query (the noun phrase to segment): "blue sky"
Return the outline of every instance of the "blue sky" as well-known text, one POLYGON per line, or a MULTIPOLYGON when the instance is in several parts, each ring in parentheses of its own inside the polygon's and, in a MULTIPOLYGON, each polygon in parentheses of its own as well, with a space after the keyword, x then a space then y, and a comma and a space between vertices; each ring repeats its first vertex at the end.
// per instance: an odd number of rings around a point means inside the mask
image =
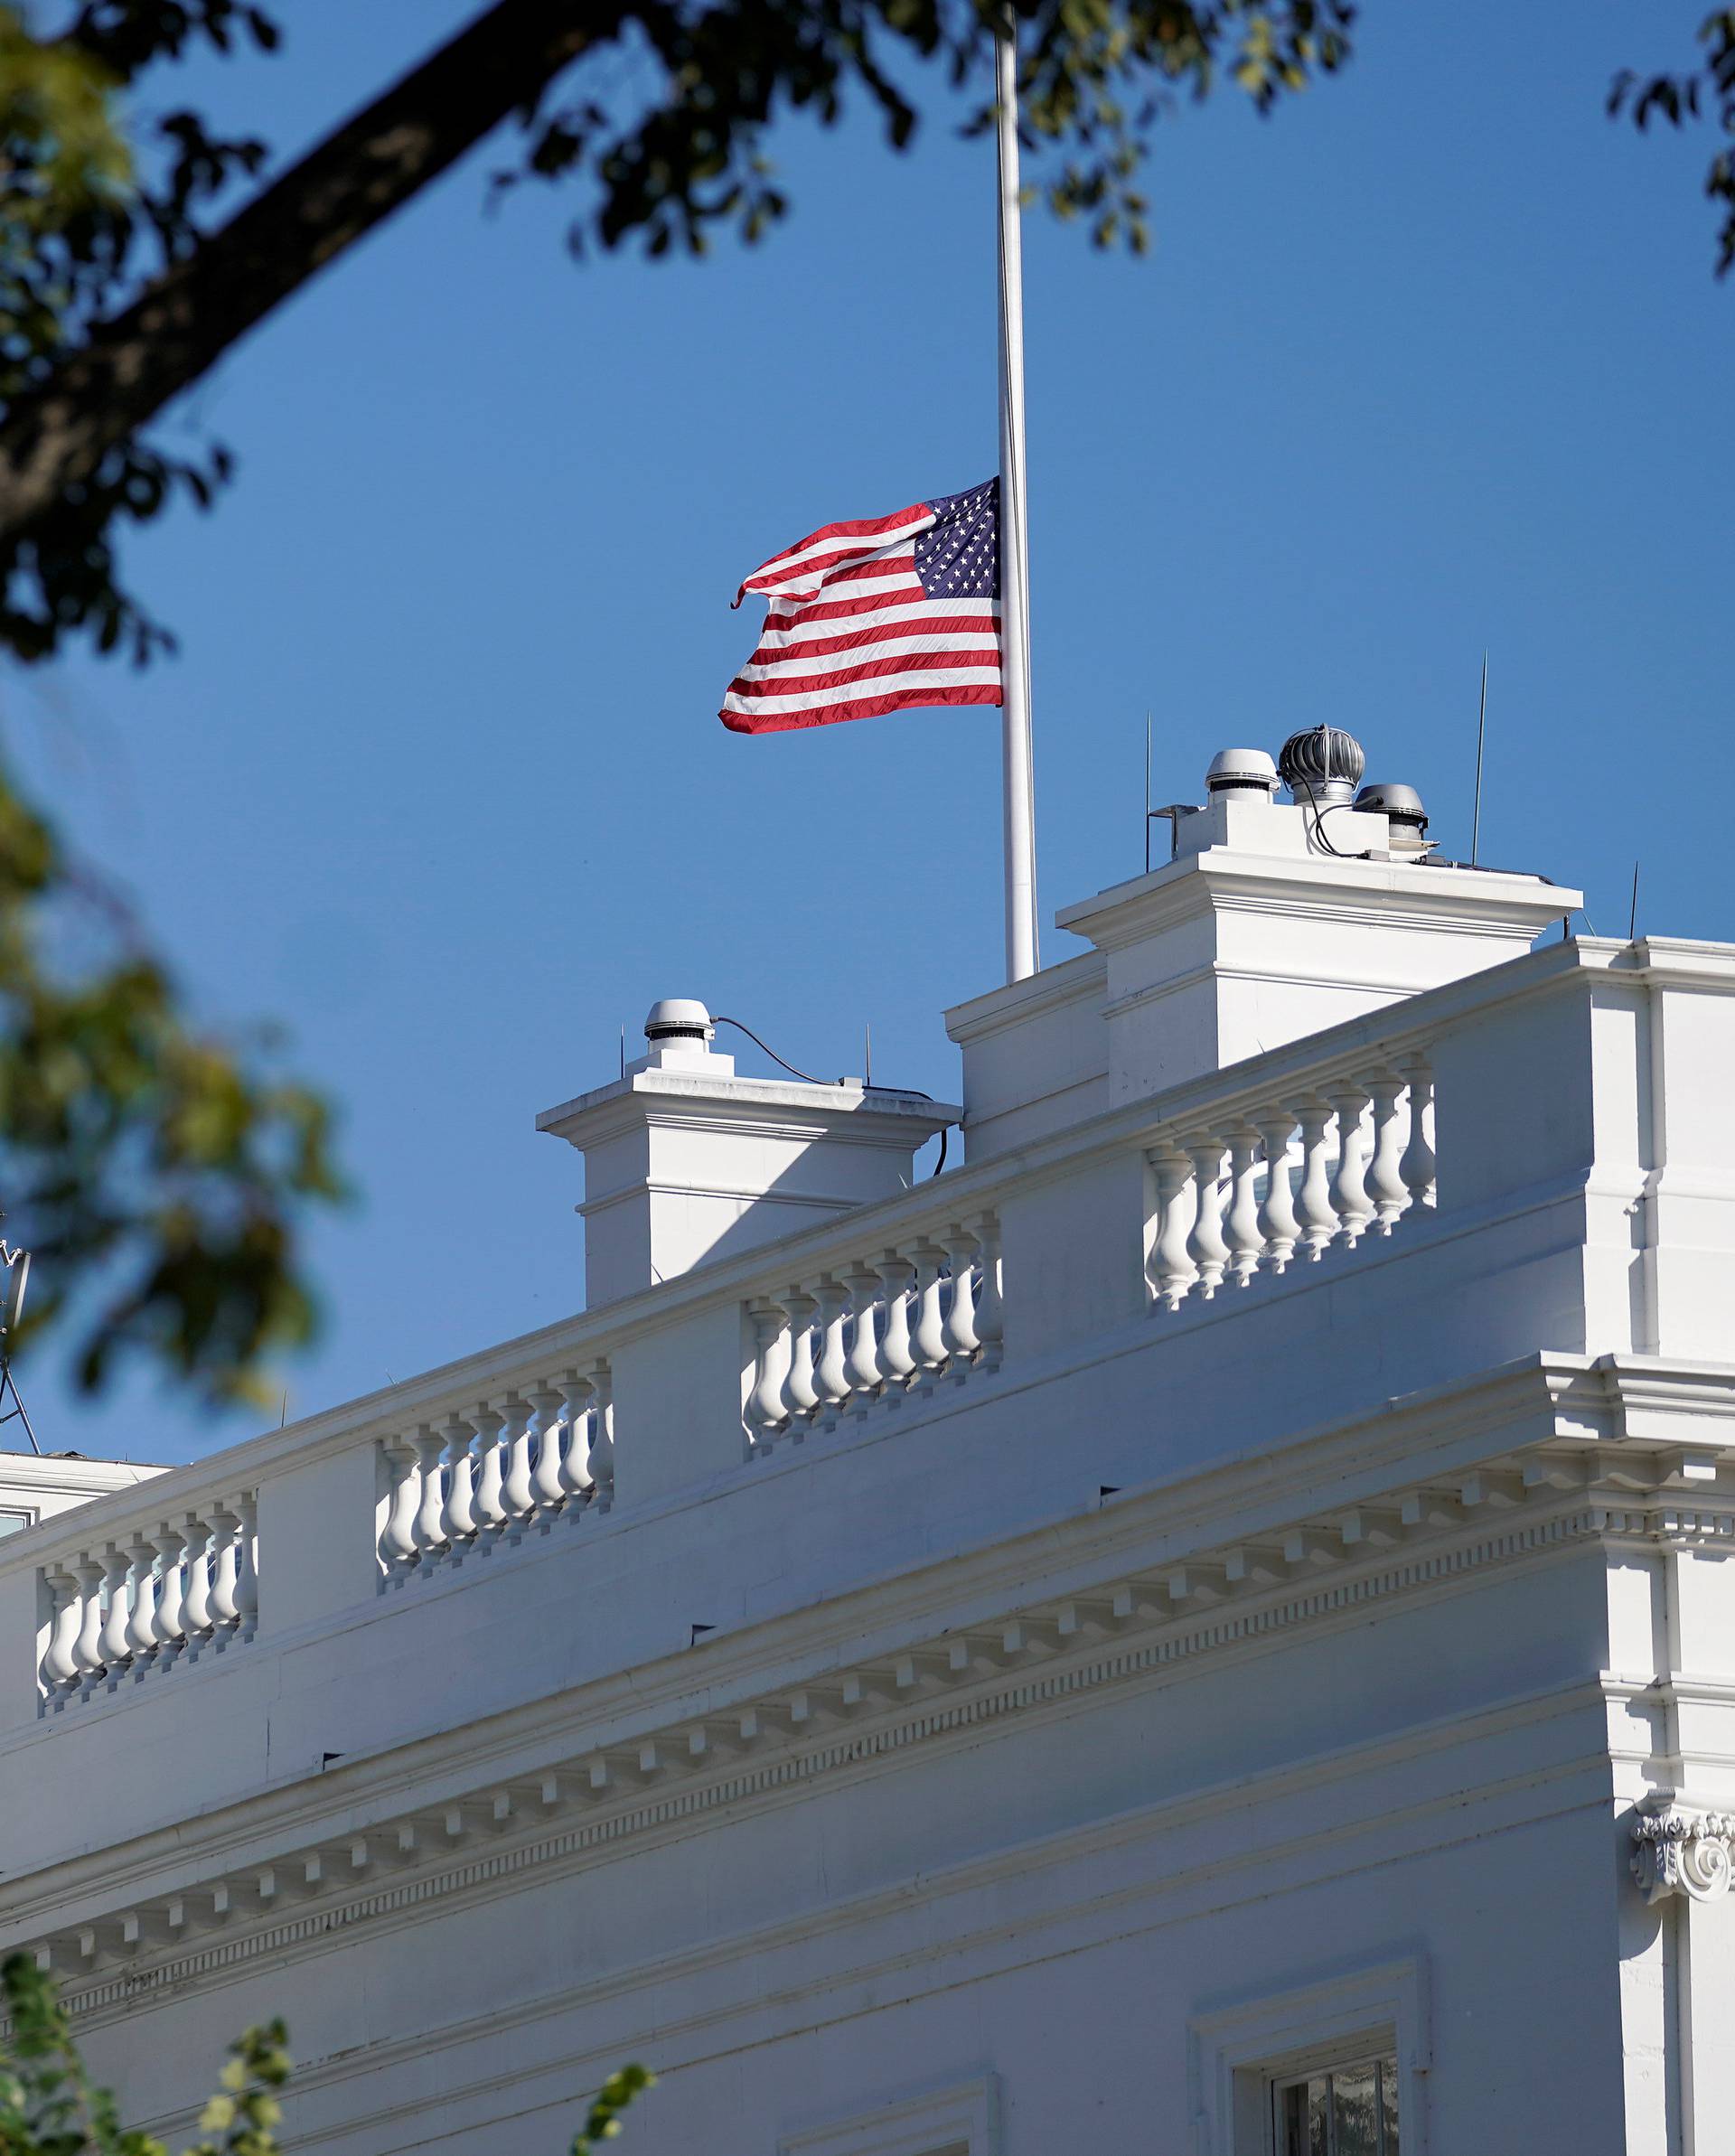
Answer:
MULTIPOLYGON (((145 674, 78 659, 4 689, 7 738, 78 841, 123 884, 212 1023, 282 1022, 298 1065, 333 1094, 359 1202, 310 1240, 326 1313, 320 1345, 283 1375, 290 1418, 560 1316, 583 1299, 577 1158, 532 1129, 535 1111, 610 1076, 653 997, 691 993, 747 1019, 792 1061, 824 1073, 858 1070, 866 1021, 882 1079, 955 1094, 941 1010, 994 984, 1001 967, 997 714, 933 711, 755 741, 725 734, 714 712, 756 624, 727 605, 741 576, 814 524, 965 487, 993 470, 996 436, 991 146, 957 139, 944 106, 900 159, 863 117, 830 134, 797 119, 772 138, 796 210, 763 246, 697 264, 566 258, 561 198, 527 190, 488 214, 486 148, 278 314, 178 414, 233 446, 239 477, 212 517, 180 512, 128 548, 131 576, 182 637, 182 655, 145 674)), ((1267 123, 1232 92, 1162 124, 1149 173, 1158 244, 1146 262, 1095 254, 1080 230, 1026 220, 1035 710, 1042 914, 1138 870, 1144 712, 1155 717, 1158 799, 1193 795, 1211 751, 1330 719, 1365 741, 1371 772, 1421 786, 1449 851, 1467 848, 1479 659, 1492 654, 1483 858, 1582 884, 1596 927, 1623 931, 1634 858, 1643 858, 1642 929, 1735 938, 1721 776, 1730 714, 1727 480, 1718 468, 1735 344, 1735 286, 1715 284, 1702 140, 1641 142, 1601 114, 1611 71, 1686 53, 1693 0, 1367 0, 1354 67, 1267 123)), ((199 76, 218 113, 292 152, 472 11, 455 0, 281 0, 286 52, 199 76)), ((46 1446, 176 1460, 249 1432, 137 1382, 81 1406, 44 1355, 24 1375, 46 1446)))

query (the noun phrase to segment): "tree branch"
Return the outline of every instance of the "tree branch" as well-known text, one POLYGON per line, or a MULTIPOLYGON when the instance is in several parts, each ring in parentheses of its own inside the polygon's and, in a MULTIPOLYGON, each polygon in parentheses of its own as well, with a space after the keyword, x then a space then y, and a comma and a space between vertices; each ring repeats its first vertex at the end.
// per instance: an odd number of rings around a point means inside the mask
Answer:
POLYGON ((89 337, 0 427, 0 560, 13 552, 35 520, 94 475, 106 455, 144 426, 286 298, 423 188, 516 108, 531 108, 552 77, 621 26, 622 0, 497 0, 450 42, 332 135, 89 337))

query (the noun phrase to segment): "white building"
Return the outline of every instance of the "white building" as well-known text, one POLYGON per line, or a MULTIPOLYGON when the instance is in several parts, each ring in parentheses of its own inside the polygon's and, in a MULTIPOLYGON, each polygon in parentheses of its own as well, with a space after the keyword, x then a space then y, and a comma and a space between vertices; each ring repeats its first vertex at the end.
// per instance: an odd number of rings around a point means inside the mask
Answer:
MULTIPOLYGON (((230 2035, 281 2012, 298 2063, 286 2140, 321 2156, 560 2156, 587 2091, 628 2058, 660 2073, 621 2145, 653 2156, 1712 2155, 1734 2149, 1735 1565, 1734 946, 1562 939, 1576 892, 1427 858, 1412 820, 1344 806, 1344 736, 1298 766, 1299 807, 1233 758, 1163 868, 1061 913, 1081 954, 953 1009, 965 1112, 943 1174, 907 1186, 914 1152, 959 1111, 905 1093, 737 1078, 693 1005, 658 1006, 644 1061, 541 1120, 587 1155, 587 1311, 190 1467, 100 1494, 0 1543, 0 1941, 56 1970, 92 2063, 136 2123, 185 2133, 230 2035)), ((51 1510, 15 1478, 0 1507, 51 1510)))

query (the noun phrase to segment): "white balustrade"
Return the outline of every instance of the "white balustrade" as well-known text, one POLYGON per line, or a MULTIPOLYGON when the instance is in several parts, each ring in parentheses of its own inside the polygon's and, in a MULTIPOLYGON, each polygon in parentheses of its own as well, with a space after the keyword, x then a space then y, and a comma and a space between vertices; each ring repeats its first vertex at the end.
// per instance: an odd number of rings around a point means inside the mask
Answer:
MULTIPOLYGON (((1290 1052, 1262 1090, 1250 1065, 1224 1074, 1220 1091, 1194 1083, 1118 1140, 1149 1162, 1145 1282, 1159 1307, 1227 1300, 1262 1279, 1345 1261, 1397 1233, 1435 1201, 1433 1075, 1419 1026, 1384 1045, 1377 1038, 1308 1059, 1290 1052)), ((991 1180, 967 1169, 961 1188, 919 1195, 802 1242, 783 1259, 799 1277, 778 1279, 772 1252, 718 1288, 742 1313, 741 1411, 752 1455, 948 1389, 999 1366, 1005 1347, 1000 1232, 991 1180)), ((371 1426, 359 1441, 378 1446, 377 1579, 392 1590, 611 1511, 615 1491, 612 1368, 589 1326, 552 1367, 496 1372, 462 1393, 422 1397, 400 1428, 371 1426)), ((164 1495, 122 1514, 111 1511, 89 1545, 60 1541, 39 1571, 40 1692, 49 1711, 179 1668, 254 1632, 258 1614, 257 1490, 224 1491, 189 1476, 178 1503, 164 1495)))
POLYGON ((238 1626, 241 1615, 238 1593, 239 1579, 237 1538, 240 1524, 238 1515, 224 1506, 212 1507, 214 1563, 210 1606, 213 1626, 220 1629, 238 1626))
MULTIPOLYGON (((595 1480, 588 1460, 595 1439, 593 1408, 598 1396, 592 1380, 575 1368, 563 1371, 557 1384, 564 1418, 563 1430, 557 1434, 559 1444, 559 1481, 562 1496, 584 1502, 595 1490, 595 1480)), ((576 1518, 578 1506, 570 1507, 576 1518)))
MULTIPOLYGON (((1301 1175, 1296 1192, 1296 1207, 1301 1229, 1300 1246, 1308 1261, 1317 1261, 1336 1238, 1338 1223, 1331 1195, 1331 1138, 1332 1112, 1328 1101, 1310 1095, 1293 1104, 1300 1130, 1301 1175)), ((1287 1162, 1275 1165, 1275 1172, 1287 1173, 1287 1162)))
POLYGON ((998 1363, 1002 1350, 1002 1302, 999 1224, 993 1214, 980 1213, 912 1237, 901 1245, 833 1266, 811 1280, 750 1299, 743 1312, 752 1356, 744 1415, 756 1450, 766 1450, 783 1436, 801 1437, 879 1401, 930 1392, 936 1384, 998 1363))
POLYGON ((592 1500, 601 1512, 606 1512, 612 1507, 614 1485, 614 1448, 612 1375, 607 1362, 598 1362, 587 1374, 591 1391, 588 1466, 593 1485, 592 1500))
POLYGON ((528 1401, 513 1394, 503 1403, 506 1420, 505 1473, 502 1495, 505 1510, 511 1518, 520 1521, 530 1514, 537 1505, 531 1479, 534 1431, 533 1412, 528 1401))
POLYGON ((1183 1140, 1183 1150, 1191 1161, 1196 1198, 1194 1221, 1187 1242, 1187 1253, 1195 1268, 1197 1292, 1208 1300, 1222 1281, 1230 1253, 1221 1228, 1223 1197, 1220 1179, 1224 1153, 1222 1141, 1207 1132, 1183 1140))
POLYGON ((208 1503, 201 1511, 155 1522, 80 1553, 73 1562, 45 1569, 40 1577, 52 1610, 39 1677, 44 1707, 54 1711, 127 1681, 141 1681, 253 1637, 258 1614, 257 1495, 251 1492, 208 1503))
POLYGON ((105 1551, 103 1590, 107 1609, 99 1637, 98 1668, 115 1669, 124 1666, 130 1658, 128 1637, 130 1616, 130 1567, 127 1558, 116 1543, 109 1542, 105 1551))
POLYGON ((1355 1065, 1323 1075, 1317 1084, 1278 1103, 1242 1108, 1217 1128, 1191 1127, 1149 1144, 1151 1215, 1148 1228, 1147 1282, 1154 1303, 1173 1311, 1191 1297, 1208 1301, 1225 1287, 1247 1287, 1259 1274, 1280 1275, 1298 1259, 1318 1262, 1330 1251, 1350 1251, 1369 1236, 1390 1236, 1401 1221, 1434 1205, 1436 1167, 1431 1139, 1433 1080, 1426 1056, 1415 1053, 1394 1065, 1355 1065))
POLYGON ((590 1510, 607 1511, 613 1486, 610 1376, 607 1363, 599 1361, 586 1371, 569 1366, 433 1420, 424 1420, 380 1441, 387 1494, 378 1544, 382 1587, 394 1586, 521 1540, 528 1530, 548 1531, 558 1518, 575 1522, 590 1510))
POLYGON ((1154 1148, 1149 1157, 1155 1195, 1154 1233, 1150 1240, 1148 1275, 1151 1288, 1169 1309, 1176 1308, 1191 1289, 1198 1275, 1188 1249, 1196 1202, 1190 1161, 1173 1147, 1154 1148))
POLYGON ((1229 1252, 1228 1270, 1235 1285, 1244 1285, 1256 1269, 1262 1251, 1258 1186, 1260 1134, 1250 1126, 1243 1125, 1230 1133, 1230 1199, 1224 1221, 1224 1233, 1229 1252))
POLYGON ((527 1391, 531 1417, 529 1428, 534 1459, 530 1477, 528 1512, 558 1507, 567 1494, 562 1477, 562 1463, 559 1439, 562 1418, 562 1398, 551 1384, 538 1384, 527 1391))
MULTIPOLYGON (((479 1527, 474 1504, 474 1467, 471 1448, 476 1434, 463 1417, 455 1412, 446 1417, 443 1429, 449 1458, 445 1474, 446 1495, 440 1541, 455 1548, 475 1535, 479 1527)), ((433 1536, 418 1545, 417 1555, 424 1555, 435 1546, 433 1536)))
POLYGON ((506 1419, 485 1401, 470 1411, 468 1419, 477 1433, 478 1446, 474 1496, 474 1510, 479 1533, 487 1536, 505 1525, 508 1514, 502 1494, 504 1484, 502 1437, 506 1419))
POLYGON ((412 1514, 407 1546, 393 1552, 402 1560, 442 1549, 450 1542, 445 1524, 445 1488, 440 1458, 445 1444, 440 1432, 426 1422, 417 1425, 413 1436, 415 1506, 412 1514))

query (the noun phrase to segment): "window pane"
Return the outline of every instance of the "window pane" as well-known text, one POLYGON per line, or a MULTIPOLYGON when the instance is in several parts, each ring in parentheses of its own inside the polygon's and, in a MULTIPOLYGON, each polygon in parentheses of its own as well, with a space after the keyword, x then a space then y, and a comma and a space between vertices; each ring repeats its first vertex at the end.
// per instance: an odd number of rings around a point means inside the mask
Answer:
POLYGON ((1327 2137, 1328 2081, 1322 2076, 1310 2081, 1292 2085, 1281 2091, 1280 2135, 1280 2156, 1329 2156, 1327 2137))
POLYGON ((1381 2156, 1400 2156, 1398 2098, 1398 2086, 1395 2057, 1389 2057, 1380 2062, 1381 2103, 1383 2137, 1381 2156))
POLYGON ((1332 2156, 1379 2156, 1378 2095, 1375 2065, 1371 2061, 1337 2070, 1331 2077, 1332 2111, 1335 2137, 1332 2156))
POLYGON ((28 1514, 0 1512, 0 1536, 7 1535, 21 1531, 33 1523, 32 1515, 28 1514))
POLYGON ((1396 2055, 1387 2054, 1323 2070, 1305 2079, 1276 2085, 1272 2091, 1276 2156, 1401 2156, 1396 2055))

